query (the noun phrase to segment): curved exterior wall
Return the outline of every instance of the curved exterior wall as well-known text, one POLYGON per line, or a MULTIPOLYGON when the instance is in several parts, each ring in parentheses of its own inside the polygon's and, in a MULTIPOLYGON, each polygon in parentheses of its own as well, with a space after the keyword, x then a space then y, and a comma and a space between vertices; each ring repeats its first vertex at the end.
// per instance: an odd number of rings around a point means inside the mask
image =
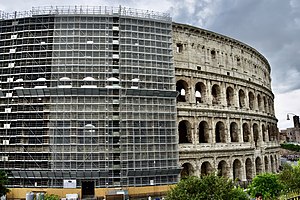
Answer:
POLYGON ((178 162, 178 146, 176 130, 176 100, 175 81, 172 50, 172 24, 171 17, 127 9, 119 8, 114 10, 104 7, 78 9, 76 10, 64 9, 35 10, 17 16, 3 15, 0 21, 0 77, 1 83, 0 112, 0 168, 8 171, 12 177, 10 187, 63 187, 63 180, 76 180, 79 188, 82 181, 93 181, 96 187, 105 187, 163 185, 177 183, 179 171, 178 162))
POLYGON ((268 62, 261 54, 251 47, 240 42, 222 35, 188 25, 173 23, 173 46, 176 83, 176 89, 179 94, 177 98, 177 119, 179 139, 180 161, 182 167, 181 176, 190 175, 200 175, 215 171, 225 176, 243 181, 252 179, 256 174, 264 172, 276 172, 279 166, 279 149, 277 123, 274 112, 274 96, 271 89, 270 67, 268 62))

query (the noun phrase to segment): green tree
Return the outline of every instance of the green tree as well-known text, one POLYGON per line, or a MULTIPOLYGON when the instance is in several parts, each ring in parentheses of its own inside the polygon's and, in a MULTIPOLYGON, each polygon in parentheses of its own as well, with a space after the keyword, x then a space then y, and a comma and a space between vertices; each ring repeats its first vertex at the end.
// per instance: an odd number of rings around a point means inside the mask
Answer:
POLYGON ((283 166, 283 170, 282 171, 279 175, 279 179, 283 184, 285 186, 284 188, 287 193, 293 192, 298 193, 300 193, 300 161, 297 162, 299 163, 295 166, 293 166, 286 164, 283 166))
POLYGON ((252 182, 248 187, 249 190, 248 191, 251 196, 254 197, 256 193, 262 193, 265 200, 266 199, 273 199, 279 197, 284 187, 280 181, 278 176, 275 174, 266 173, 264 174, 260 174, 255 177, 254 178, 252 182))
POLYGON ((240 188, 235 186, 235 183, 231 180, 227 178, 223 177, 215 176, 217 175, 209 174, 211 175, 204 176, 200 178, 193 176, 187 177, 183 179, 173 188, 169 192, 166 199, 169 200, 213 200, 248 200, 247 194, 240 188))
POLYGON ((0 171, 0 196, 2 196, 8 193, 9 191, 6 186, 8 182, 8 178, 5 172, 4 171, 0 171))

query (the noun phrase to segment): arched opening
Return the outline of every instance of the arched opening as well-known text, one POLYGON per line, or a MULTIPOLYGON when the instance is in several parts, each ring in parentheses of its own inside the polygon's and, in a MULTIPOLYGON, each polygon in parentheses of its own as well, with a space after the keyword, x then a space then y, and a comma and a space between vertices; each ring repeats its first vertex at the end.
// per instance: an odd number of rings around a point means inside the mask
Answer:
POLYGON ((239 142, 239 134, 238 127, 237 123, 233 122, 230 124, 230 130, 231 142, 239 142))
POLYGON ((276 159, 278 159, 276 154, 275 156, 274 154, 274 171, 276 174, 278 167, 278 160, 276 159))
POLYGON ((195 96, 197 105, 199 103, 205 103, 206 101, 206 87, 204 83, 200 82, 198 82, 195 86, 195 96))
POLYGON ((216 125, 215 129, 216 143, 226 143, 226 141, 225 128, 224 123, 219 121, 216 125))
POLYGON ((206 121, 202 121, 201 123, 200 121, 199 128, 199 143, 208 143, 209 141, 209 127, 207 122, 206 121))
POLYGON ((240 160, 236 159, 235 161, 234 159, 233 166, 233 179, 236 180, 242 180, 242 166, 240 160))
POLYGON ((273 113, 273 105, 272 107, 273 103, 272 101, 269 97, 268 102, 268 107, 269 113, 273 113))
POLYGON ((212 98, 213 96, 212 103, 214 105, 216 105, 221 103, 221 91, 219 85, 215 85, 217 84, 213 85, 211 93, 212 93, 212 98))
POLYGON ((275 169, 274 165, 275 163, 274 164, 274 159, 272 155, 270 156, 271 164, 271 172, 275 172, 274 168, 275 169))
POLYGON ((223 160, 219 162, 218 167, 218 176, 228 177, 229 172, 228 171, 228 164, 226 163, 227 162, 223 160))
POLYGON ((265 95, 263 98, 264 110, 266 113, 267 111, 267 103, 265 95))
POLYGON ((267 127, 268 131, 269 141, 272 141, 272 131, 270 126, 268 123, 267 127))
POLYGON ((184 163, 182 166, 181 173, 180 171, 181 178, 187 177, 188 176, 192 176, 194 174, 194 170, 193 166, 189 163, 184 163))
POLYGON ((261 111, 262 111, 262 100, 260 94, 258 94, 257 97, 257 102, 258 110, 261 111))
POLYGON ((252 166, 253 168, 252 162, 250 158, 247 158, 245 163, 246 167, 246 179, 248 180, 252 180, 253 176, 252 166))
POLYGON ((227 106, 234 106, 234 91, 232 87, 228 87, 226 90, 226 94, 227 106))
POLYGON ((207 161, 203 163, 202 162, 201 169, 201 175, 207 175, 211 173, 212 172, 212 168, 211 164, 207 161))
POLYGON ((267 156, 264 157, 265 168, 265 172, 269 172, 269 161, 267 156))
POLYGON ((256 171, 256 175, 257 175, 263 172, 263 165, 260 157, 257 157, 255 161, 256 171))
POLYGON ((244 108, 245 106, 245 94, 243 90, 241 88, 239 91, 239 106, 240 108, 244 108))
POLYGON ((243 131, 243 141, 246 142, 250 142, 250 132, 248 123, 244 123, 242 127, 243 131))
POLYGON ((265 143, 267 139, 266 134, 266 128, 264 124, 262 124, 262 132, 263 140, 265 143))
POLYGON ((253 136, 256 148, 258 145, 259 137, 259 133, 258 126, 255 122, 253 125, 253 136))
POLYGON ((251 92, 250 91, 248 95, 249 97, 249 106, 250 110, 254 110, 254 106, 255 98, 253 93, 251 92))
POLYGON ((184 121, 179 122, 178 128, 179 138, 179 143, 192 143, 191 132, 191 127, 188 121, 184 120, 184 121))
POLYGON ((178 82, 177 80, 176 87, 176 91, 178 92, 177 101, 178 102, 186 102, 187 100, 186 95, 187 97, 188 90, 187 92, 188 86, 188 85, 185 81, 181 80, 179 80, 178 82))

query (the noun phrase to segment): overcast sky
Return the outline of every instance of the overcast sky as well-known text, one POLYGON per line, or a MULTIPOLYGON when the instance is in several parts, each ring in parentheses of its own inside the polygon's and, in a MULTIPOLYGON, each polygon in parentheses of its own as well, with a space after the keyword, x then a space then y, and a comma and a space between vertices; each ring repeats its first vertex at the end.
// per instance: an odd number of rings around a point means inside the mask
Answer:
POLYGON ((275 95, 275 110, 279 128, 284 129, 293 126, 292 121, 286 121, 286 113, 293 113, 300 116, 300 10, 300 0, 88 0, 90 1, 79 0, 1 0, 0 5, 0 10, 7 12, 29 10, 33 7, 55 5, 75 5, 108 6, 122 6, 146 10, 165 12, 170 13, 174 22, 184 23, 210 30, 239 40, 255 48, 267 58, 271 66, 272 88, 275 95))

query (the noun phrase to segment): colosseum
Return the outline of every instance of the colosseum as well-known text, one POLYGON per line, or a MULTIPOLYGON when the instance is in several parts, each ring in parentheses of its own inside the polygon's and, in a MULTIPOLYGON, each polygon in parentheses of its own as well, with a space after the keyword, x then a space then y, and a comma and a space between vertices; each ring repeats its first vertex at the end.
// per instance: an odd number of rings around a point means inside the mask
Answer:
POLYGON ((242 181, 249 181, 257 174, 264 172, 277 172, 280 163, 277 122, 274 111, 274 95, 271 89, 270 65, 264 56, 253 48, 241 42, 223 35, 199 28, 184 24, 173 23, 173 47, 177 95, 177 118, 179 141, 179 157, 182 168, 181 176, 192 175, 198 176, 216 171, 221 175, 242 181))
POLYGON ((210 173, 214 173, 244 182, 252 179, 256 174, 264 172, 277 172, 279 165, 279 152, 277 121, 274 112, 274 96, 271 89, 270 66, 268 62, 261 54, 251 47, 234 39, 203 29, 173 22, 169 14, 144 11, 119 7, 78 7, 56 7, 34 8, 30 11, 10 13, 0 12, 0 169, 6 171, 9 176, 10 198, 25 198, 26 193, 32 191, 52 192, 64 197, 68 193, 77 193, 80 198, 101 197, 123 193, 128 196, 153 194, 167 191, 170 185, 176 184, 181 176, 194 175, 199 176, 210 173))

